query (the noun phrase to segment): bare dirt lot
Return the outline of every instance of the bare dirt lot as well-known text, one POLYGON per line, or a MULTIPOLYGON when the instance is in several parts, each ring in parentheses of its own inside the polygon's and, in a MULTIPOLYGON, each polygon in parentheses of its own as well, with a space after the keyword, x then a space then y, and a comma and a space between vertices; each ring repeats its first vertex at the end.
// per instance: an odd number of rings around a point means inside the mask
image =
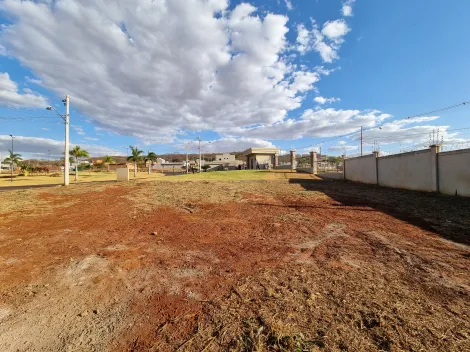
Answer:
POLYGON ((470 199, 443 196, 317 179, 303 174, 287 174, 264 180, 192 181, 188 178, 123 184, 94 184, 0 193, 0 351, 455 351, 470 351, 470 199))

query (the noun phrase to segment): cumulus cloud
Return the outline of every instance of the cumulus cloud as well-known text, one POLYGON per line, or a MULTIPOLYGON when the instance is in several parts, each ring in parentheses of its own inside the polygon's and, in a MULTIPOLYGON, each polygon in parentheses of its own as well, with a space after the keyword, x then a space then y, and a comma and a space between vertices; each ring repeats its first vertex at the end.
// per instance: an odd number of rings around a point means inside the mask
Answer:
POLYGON ((323 27, 321 33, 326 37, 331 40, 336 41, 342 41, 343 36, 345 36, 350 30, 350 29, 347 24, 344 20, 340 19, 341 20, 330 21, 326 22, 323 27))
POLYGON ((355 0, 348 0, 344 2, 343 1, 342 10, 342 15, 346 17, 352 16, 353 15, 352 6, 354 4, 355 0))
MULTIPOLYGON (((64 147, 64 141, 35 137, 15 136, 15 140, 14 151, 21 154, 28 154, 38 158, 44 158, 48 156, 50 151, 51 155, 57 159, 63 157, 64 147)), ((116 155, 123 155, 123 153, 104 146, 89 144, 82 144, 70 143, 70 150, 76 145, 78 145, 89 152, 91 156, 116 155)), ((7 150, 11 148, 11 137, 7 135, 0 135, 0 151, 4 154, 7 150)))
POLYGON ((344 36, 351 31, 344 19, 325 22, 321 31, 316 23, 312 21, 312 27, 309 31, 303 24, 298 24, 297 29, 296 48, 302 55, 312 50, 314 50, 319 53, 323 61, 327 63, 331 63, 338 58, 338 51, 344 41, 344 36))
MULTIPOLYGON (((30 68, 41 84, 61 97, 70 93, 72 107, 78 109, 94 120, 96 125, 116 133, 168 141, 176 140, 179 131, 213 129, 215 125, 230 128, 273 123, 283 121, 289 112, 300 107, 308 91, 314 89, 314 82, 319 78, 314 71, 289 64, 289 44, 286 38, 288 17, 282 15, 258 13, 256 7, 244 2, 229 10, 228 0, 188 0, 154 1, 144 0, 126 1, 85 0, 29 1, 3 0, 0 4, 0 10, 14 19, 12 24, 3 25, 0 43, 24 65, 30 68), (69 37, 75 38, 72 46, 69 37)), ((336 46, 330 60, 336 57, 336 46)))
POLYGON ((298 120, 290 119, 276 123, 245 128, 229 130, 228 133, 254 138, 261 138, 271 140, 296 139, 307 137, 324 137, 348 134, 355 132, 362 126, 368 127, 372 127, 392 116, 375 110, 371 111, 347 110, 329 108, 327 109, 306 109, 298 120))
POLYGON ((315 102, 322 105, 328 103, 333 103, 338 102, 341 100, 338 98, 333 98, 335 97, 330 98, 326 98, 321 96, 318 96, 314 98, 314 102, 315 102))
POLYGON ((27 88, 23 89, 23 93, 19 91, 17 83, 11 80, 9 74, 5 72, 6 73, 0 73, 0 104, 9 106, 14 107, 34 107, 43 108, 49 105, 46 98, 40 95, 35 93, 31 90, 27 88))

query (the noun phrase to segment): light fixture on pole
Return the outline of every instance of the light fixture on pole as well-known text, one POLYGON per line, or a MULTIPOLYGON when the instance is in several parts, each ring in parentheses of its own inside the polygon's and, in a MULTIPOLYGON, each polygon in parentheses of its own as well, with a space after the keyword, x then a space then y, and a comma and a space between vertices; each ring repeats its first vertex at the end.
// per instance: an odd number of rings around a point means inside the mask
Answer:
POLYGON ((65 104, 66 110, 65 115, 60 114, 53 106, 49 106, 45 109, 49 110, 54 111, 64 120, 65 124, 65 136, 64 159, 64 186, 69 185, 69 171, 70 167, 69 154, 69 112, 70 100, 69 95, 66 95, 65 99, 61 101, 65 104))

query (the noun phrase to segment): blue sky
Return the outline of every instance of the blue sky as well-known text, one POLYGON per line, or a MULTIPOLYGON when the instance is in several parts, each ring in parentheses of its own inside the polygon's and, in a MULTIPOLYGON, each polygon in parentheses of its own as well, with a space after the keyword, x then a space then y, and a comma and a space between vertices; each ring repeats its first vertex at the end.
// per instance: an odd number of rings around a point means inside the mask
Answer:
POLYGON ((204 150, 214 152, 242 150, 252 146, 276 146, 284 150, 294 147, 300 152, 319 148, 331 155, 359 153, 358 132, 362 124, 366 130, 365 150, 371 152, 374 141, 385 151, 429 142, 429 133, 438 129, 445 143, 458 143, 470 140, 469 105, 410 119, 406 117, 470 100, 470 47, 468 43, 470 1, 365 1, 320 0, 316 1, 236 1, 214 0, 136 1, 133 7, 121 1, 114 2, 83 0, 22 2, 14 0, 5 0, 0 3, 1 36, 0 40, 0 152, 5 154, 11 143, 10 134, 16 136, 14 149, 27 156, 46 157, 50 149, 53 157, 60 157, 63 143, 63 126, 60 119, 44 109, 49 103, 63 112, 61 101, 66 93, 71 95, 71 140, 96 155, 125 153, 129 143, 161 154, 183 150, 186 142, 194 152, 196 135, 201 135, 204 150))

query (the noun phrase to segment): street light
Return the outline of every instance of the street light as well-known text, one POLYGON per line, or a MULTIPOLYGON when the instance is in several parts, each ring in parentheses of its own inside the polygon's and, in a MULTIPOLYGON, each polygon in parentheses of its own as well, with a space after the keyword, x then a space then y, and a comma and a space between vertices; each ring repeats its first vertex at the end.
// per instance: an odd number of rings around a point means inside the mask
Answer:
POLYGON ((10 136, 12 139, 12 147, 11 154, 12 154, 10 159, 11 165, 10 164, 11 170, 11 182, 13 182, 13 162, 14 146, 13 141, 14 137, 11 133, 10 136))
POLYGON ((66 95, 65 99, 61 101, 65 104, 66 110, 65 115, 60 114, 53 106, 49 106, 45 109, 52 111, 54 111, 64 120, 65 124, 65 135, 64 170, 64 186, 69 185, 69 171, 70 167, 69 154, 69 113, 70 99, 69 95, 66 95))

